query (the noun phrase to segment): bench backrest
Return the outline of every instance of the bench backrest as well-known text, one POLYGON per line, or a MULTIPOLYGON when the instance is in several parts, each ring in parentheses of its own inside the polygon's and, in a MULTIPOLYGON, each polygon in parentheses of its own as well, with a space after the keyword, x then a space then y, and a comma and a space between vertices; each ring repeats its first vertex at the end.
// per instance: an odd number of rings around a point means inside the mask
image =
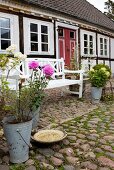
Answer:
POLYGON ((41 67, 42 66, 48 64, 49 64, 53 67, 54 71, 54 76, 62 76, 63 79, 64 77, 64 59, 63 58, 59 59, 55 59, 43 58, 27 58, 22 64, 22 70, 24 74, 29 76, 30 74, 30 70, 28 66, 29 62, 32 61, 38 61, 41 67))

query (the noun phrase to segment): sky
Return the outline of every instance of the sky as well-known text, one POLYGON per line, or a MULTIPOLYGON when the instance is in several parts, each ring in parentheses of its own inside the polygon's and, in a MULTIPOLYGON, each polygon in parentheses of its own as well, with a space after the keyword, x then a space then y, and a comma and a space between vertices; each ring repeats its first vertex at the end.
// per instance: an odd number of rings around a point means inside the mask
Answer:
POLYGON ((92 4, 98 9, 103 12, 105 11, 104 8, 105 7, 104 2, 108 1, 106 0, 86 0, 92 4))

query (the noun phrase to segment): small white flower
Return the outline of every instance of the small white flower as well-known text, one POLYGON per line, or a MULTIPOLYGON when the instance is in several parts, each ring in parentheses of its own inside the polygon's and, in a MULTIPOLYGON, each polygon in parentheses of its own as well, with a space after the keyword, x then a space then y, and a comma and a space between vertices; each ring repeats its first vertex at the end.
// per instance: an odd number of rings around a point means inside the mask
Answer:
POLYGON ((21 60, 25 60, 27 57, 28 56, 24 54, 23 53, 20 57, 21 60))
POLYGON ((20 60, 24 60, 28 57, 26 55, 21 53, 22 52, 16 52, 15 54, 14 52, 14 57, 19 59, 20 60))
POLYGON ((15 59, 16 58, 20 58, 22 54, 21 52, 17 52, 15 53, 14 54, 15 59))
POLYGON ((16 62, 14 60, 10 58, 9 61, 6 66, 7 67, 10 69, 14 66, 14 62, 16 62))
POLYGON ((7 48, 6 51, 10 53, 14 53, 14 52, 16 49, 16 45, 13 44, 7 48))

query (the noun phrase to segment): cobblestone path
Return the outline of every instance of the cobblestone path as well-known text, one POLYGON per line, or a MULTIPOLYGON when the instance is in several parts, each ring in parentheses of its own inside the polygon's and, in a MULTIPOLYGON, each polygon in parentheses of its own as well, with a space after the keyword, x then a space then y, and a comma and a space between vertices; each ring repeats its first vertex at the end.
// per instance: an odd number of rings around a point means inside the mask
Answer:
POLYGON ((0 170, 37 170, 93 170, 114 170, 114 104, 100 107, 92 111, 88 114, 83 115, 63 123, 58 125, 56 129, 62 129, 66 131, 68 135, 66 139, 61 142, 49 145, 44 145, 32 143, 33 147, 30 151, 30 159, 26 163, 19 165, 13 165, 9 164, 8 149, 5 142, 1 141, 0 146, 0 170))

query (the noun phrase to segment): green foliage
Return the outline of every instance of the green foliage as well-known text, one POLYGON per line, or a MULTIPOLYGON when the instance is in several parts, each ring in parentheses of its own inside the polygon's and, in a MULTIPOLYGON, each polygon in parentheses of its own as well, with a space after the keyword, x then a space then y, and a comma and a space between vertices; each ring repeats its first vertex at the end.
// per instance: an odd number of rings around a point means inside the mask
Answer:
POLYGON ((114 20, 114 2, 111 0, 107 0, 105 3, 105 9, 108 11, 106 12, 105 13, 109 18, 114 20))
POLYGON ((107 81, 110 79, 111 75, 111 71, 109 67, 107 65, 103 64, 98 64, 94 66, 88 73, 89 79, 91 83, 92 86, 95 87, 104 87, 107 81))
POLYGON ((106 102, 109 101, 113 101, 114 99, 114 98, 113 94, 107 94, 103 96, 102 97, 101 99, 106 102))
POLYGON ((25 170, 25 165, 23 164, 19 164, 21 165, 14 165, 10 166, 10 170, 25 170))

